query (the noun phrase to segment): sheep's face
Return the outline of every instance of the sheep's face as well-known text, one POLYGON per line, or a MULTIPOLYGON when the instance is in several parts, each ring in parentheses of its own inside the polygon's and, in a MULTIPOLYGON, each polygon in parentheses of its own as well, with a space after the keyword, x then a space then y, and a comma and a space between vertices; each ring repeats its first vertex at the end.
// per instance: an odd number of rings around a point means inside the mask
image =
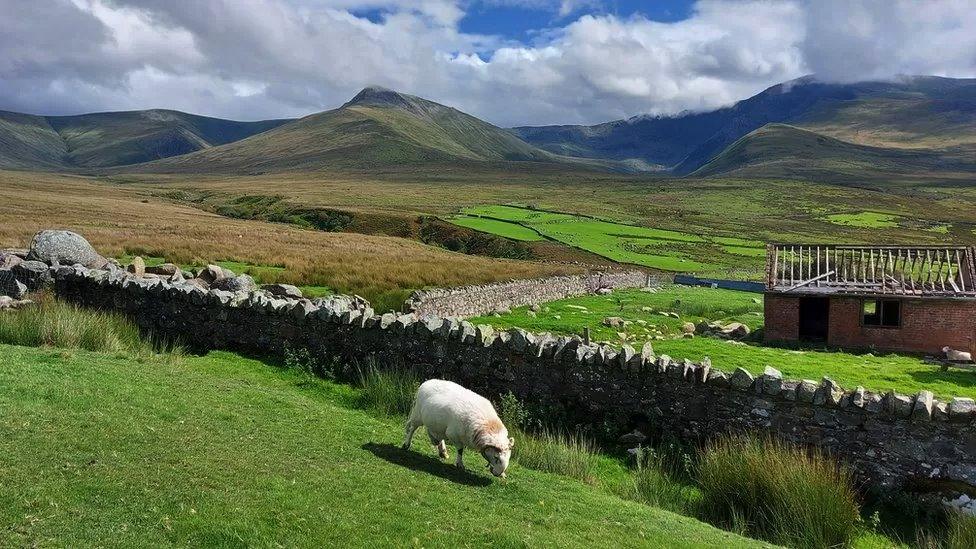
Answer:
POLYGON ((510 462, 513 440, 509 438, 509 444, 507 448, 502 449, 494 447, 489 447, 484 450, 483 455, 488 462, 487 467, 494 476, 504 478, 505 474, 510 462))

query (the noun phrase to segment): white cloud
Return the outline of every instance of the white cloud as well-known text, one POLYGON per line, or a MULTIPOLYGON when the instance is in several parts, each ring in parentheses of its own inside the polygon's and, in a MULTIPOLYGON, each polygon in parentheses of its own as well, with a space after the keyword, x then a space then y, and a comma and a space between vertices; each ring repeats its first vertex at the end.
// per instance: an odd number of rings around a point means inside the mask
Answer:
MULTIPOLYGON (((243 119, 295 116, 338 106, 365 85, 378 84, 444 102, 499 124, 593 123, 645 113, 663 114, 719 107, 749 96, 770 85, 813 71, 832 80, 886 78, 903 73, 973 76, 976 72, 976 12, 970 0, 934 0, 923 3, 906 0, 699 0, 688 19, 663 24, 637 16, 584 15, 538 34, 532 44, 520 44, 498 37, 466 34, 459 27, 470 0, 97 0, 0 0, 0 109, 47 113, 161 107, 243 119), (380 10, 380 19, 372 21, 360 15, 365 10, 380 10)), ((590 0, 481 0, 488 3, 515 3, 574 13, 590 0)))

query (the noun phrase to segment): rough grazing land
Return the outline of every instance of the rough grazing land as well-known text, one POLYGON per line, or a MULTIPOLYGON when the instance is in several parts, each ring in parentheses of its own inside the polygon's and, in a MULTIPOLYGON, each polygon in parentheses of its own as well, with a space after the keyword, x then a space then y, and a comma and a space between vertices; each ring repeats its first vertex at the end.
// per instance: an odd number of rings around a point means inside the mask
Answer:
POLYGON ((647 547, 766 547, 683 516, 617 498, 577 481, 516 466, 506 483, 492 480, 476 454, 466 459, 470 474, 459 473, 418 441, 410 453, 393 446, 403 438, 401 422, 351 408, 354 393, 343 387, 227 353, 187 358, 177 363, 162 361, 137 362, 128 356, 0 346, 4 360, 0 376, 0 516, 4 546, 240 547, 531 546, 647 547))
POLYGON ((769 432, 792 441, 820 446, 848 462, 863 481, 898 486, 913 478, 976 485, 976 403, 959 397, 946 404, 925 390, 914 396, 873 394, 861 388, 846 391, 827 378, 819 383, 786 381, 772 368, 756 379, 743 369, 730 374, 711 367, 709 362, 674 361, 665 356, 653 357, 650 351, 582 344, 579 338, 536 335, 516 329, 496 334, 490 327, 434 317, 417 320, 413 315, 375 315, 372 309, 344 301, 275 300, 263 295, 203 290, 191 284, 174 284, 63 266, 57 269, 56 291, 62 298, 97 308, 119 310, 131 315, 141 327, 200 348, 231 348, 252 352, 282 354, 288 349, 303 348, 320 357, 336 357, 353 364, 373 356, 381 367, 404 364, 419 371, 422 377, 447 377, 490 397, 511 391, 521 400, 568 425, 587 425, 612 437, 637 426, 656 429, 690 441, 699 441, 727 431, 769 432))

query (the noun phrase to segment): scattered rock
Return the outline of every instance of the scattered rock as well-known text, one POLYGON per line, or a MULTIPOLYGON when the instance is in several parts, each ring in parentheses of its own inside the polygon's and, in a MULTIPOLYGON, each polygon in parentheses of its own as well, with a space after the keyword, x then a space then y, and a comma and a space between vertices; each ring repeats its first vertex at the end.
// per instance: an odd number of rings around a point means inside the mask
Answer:
POLYGON ((537 317, 537 313, 536 312, 532 310, 528 310, 526 314, 530 317, 532 318, 536 318, 537 317))
POLYGON ((610 288, 598 288, 595 293, 598 295, 608 295, 612 293, 614 289, 610 288))
POLYGON ((216 265, 210 264, 200 270, 197 274, 196 278, 202 280, 208 284, 212 284, 217 281, 225 278, 222 268, 216 265))
POLYGON ((647 440, 647 435, 636 429, 629 433, 623 435, 619 437, 618 442, 624 445, 631 445, 640 444, 647 440))
POLYGON ((154 274, 162 276, 172 276, 177 273, 181 273, 179 266, 172 263, 164 263, 156 266, 145 267, 145 272, 148 274, 154 274))
POLYGON ((529 308, 530 310, 534 312, 538 312, 541 310, 541 306, 538 304, 532 304, 529 308))
POLYGON ((144 260, 139 256, 135 256, 127 267, 126 271, 140 278, 146 275, 146 268, 144 260))
POLYGON ((587 307, 578 305, 571 304, 564 306, 568 309, 573 309, 581 311, 588 311, 587 307))
POLYGON ((213 289, 234 292, 252 292, 257 290, 257 285, 252 277, 245 274, 228 278, 222 278, 217 280, 209 286, 213 289))
POLYGON ((10 296, 0 295, 0 310, 8 310, 17 309, 33 303, 33 301, 28 299, 16 299, 10 296))
POLYGON ((261 286, 261 288, 275 296, 289 298, 300 299, 304 297, 302 292, 297 286, 286 284, 267 284, 261 286))
POLYGON ((624 320, 620 317, 605 317, 602 322, 604 326, 618 328, 624 326, 624 320))
POLYGON ((74 232, 62 230, 44 230, 35 234, 31 242, 27 259, 52 264, 67 265, 80 264, 86 267, 100 268, 108 261, 98 254, 86 239, 74 232))

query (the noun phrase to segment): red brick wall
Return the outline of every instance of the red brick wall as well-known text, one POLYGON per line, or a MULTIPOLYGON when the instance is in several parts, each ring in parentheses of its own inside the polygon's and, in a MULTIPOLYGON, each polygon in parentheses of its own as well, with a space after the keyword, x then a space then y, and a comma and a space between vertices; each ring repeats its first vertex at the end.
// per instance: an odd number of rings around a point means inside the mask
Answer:
POLYGON ((967 351, 970 347, 971 340, 976 334, 976 301, 962 301, 919 299, 902 299, 902 325, 898 328, 891 328, 861 325, 862 301, 858 298, 833 298, 831 302, 828 345, 843 347, 873 347, 877 349, 937 353, 945 346, 967 351))
POLYGON ((764 325, 764 337, 766 342, 794 342, 798 339, 799 327, 799 299, 795 297, 788 297, 772 294, 765 294, 764 299, 765 320, 764 325))
MULTIPOLYGON (((924 299, 902 299, 902 327, 896 328, 861 326, 862 302, 860 298, 833 297, 830 304, 828 338, 828 345, 851 348, 875 348, 880 350, 937 353, 945 346, 961 350, 970 350, 972 338, 976 337, 976 300, 961 301, 924 299)), ((765 341, 770 342, 797 342, 799 329, 799 297, 787 297, 768 293, 765 297, 765 341)))

